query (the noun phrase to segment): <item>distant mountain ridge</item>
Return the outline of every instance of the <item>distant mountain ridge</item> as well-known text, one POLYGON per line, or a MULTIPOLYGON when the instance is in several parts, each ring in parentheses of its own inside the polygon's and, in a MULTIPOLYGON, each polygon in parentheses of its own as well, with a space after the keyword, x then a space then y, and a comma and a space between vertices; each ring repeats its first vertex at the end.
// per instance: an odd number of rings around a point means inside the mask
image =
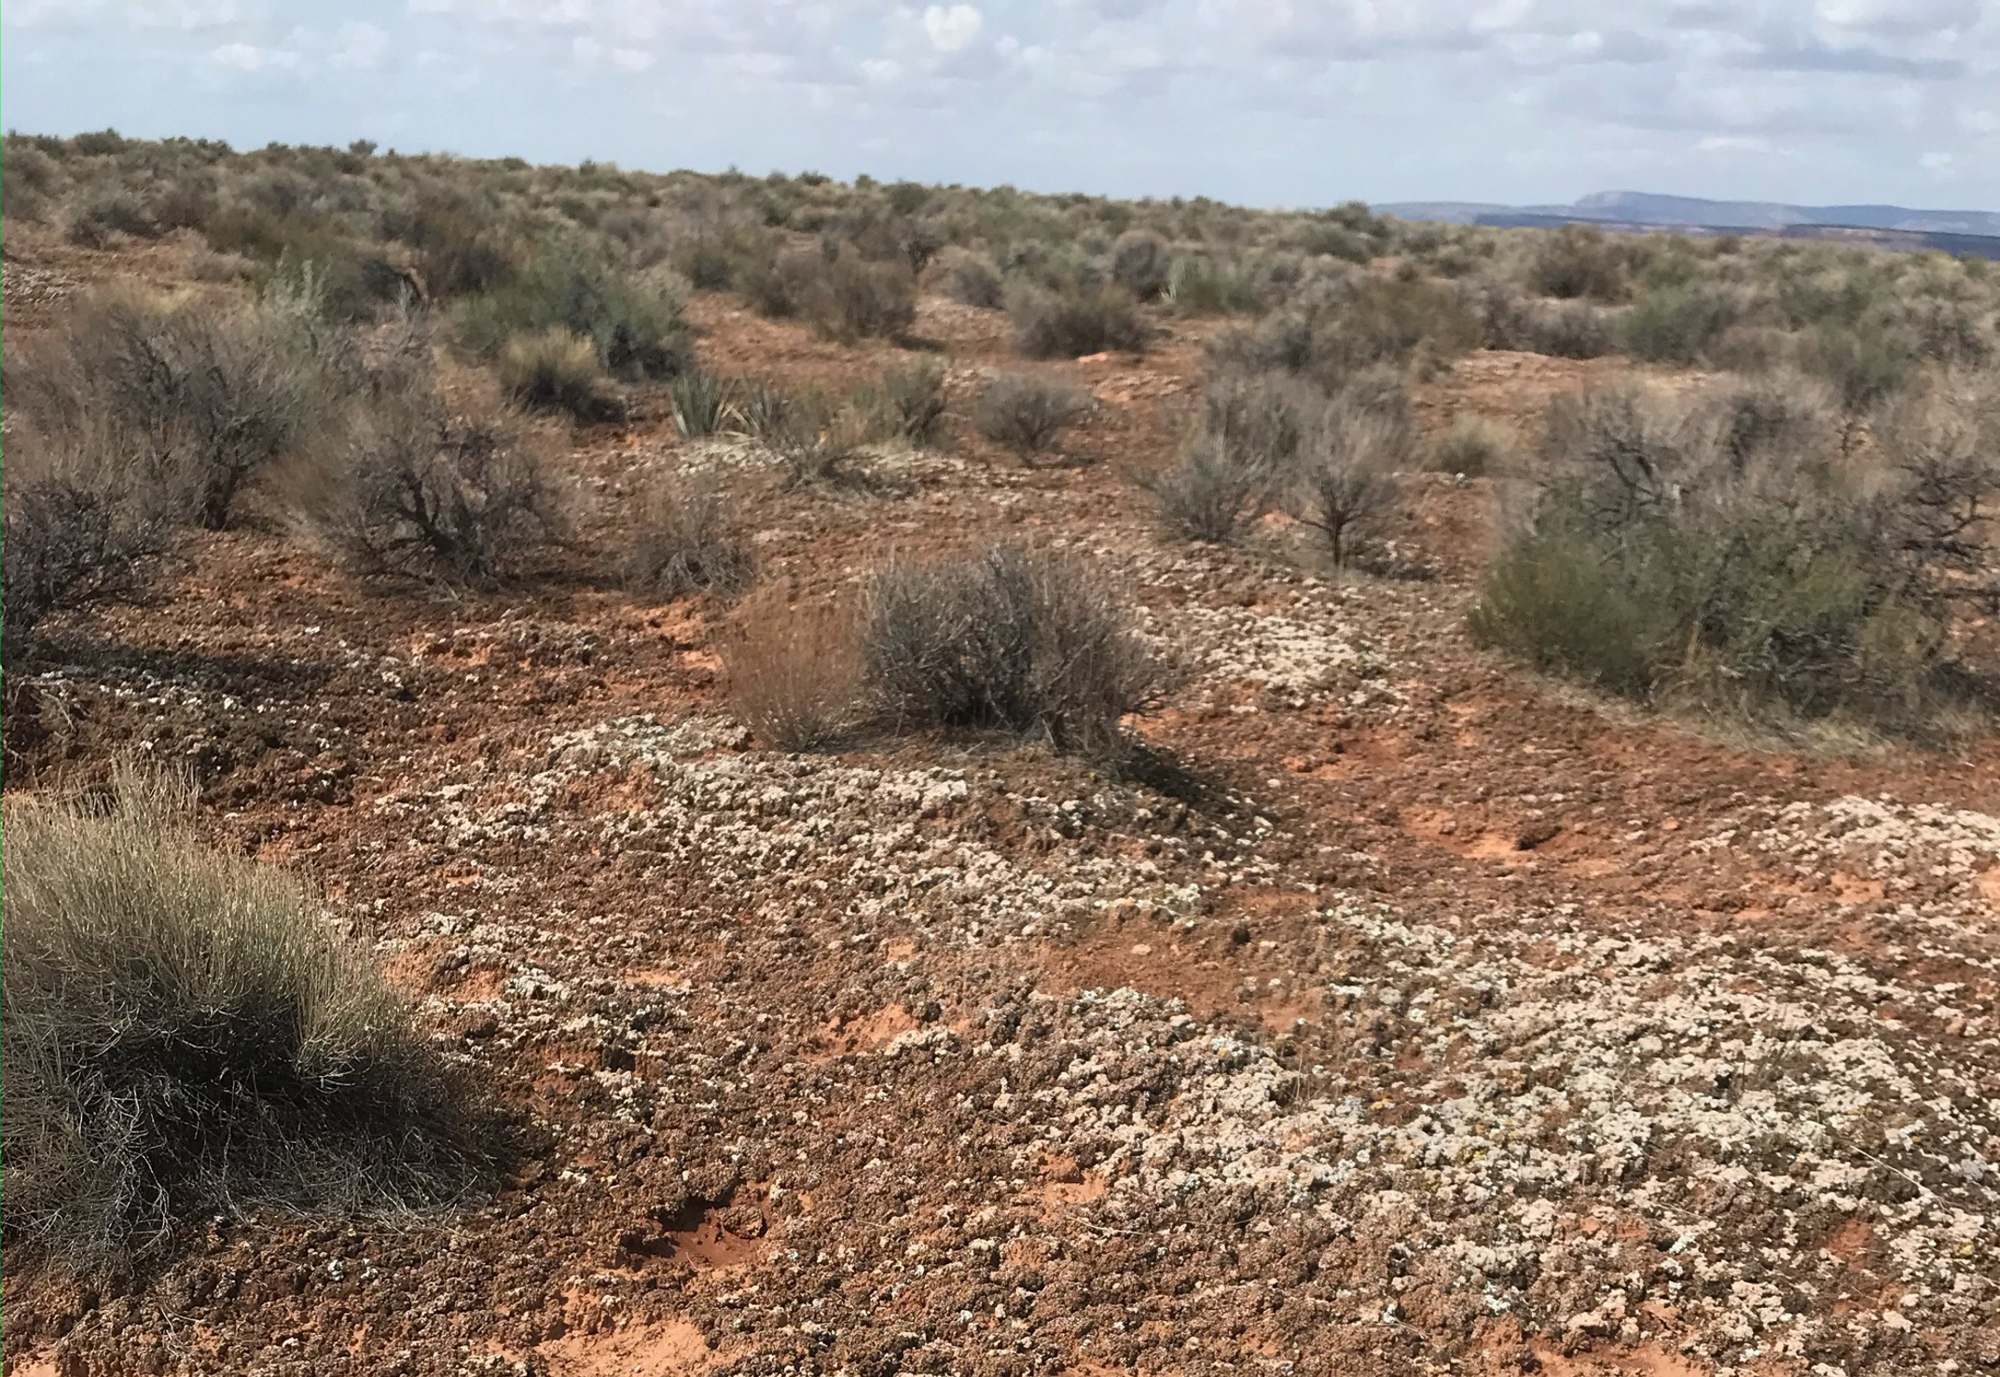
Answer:
POLYGON ((1517 206, 1472 202, 1411 202, 1377 205, 1374 210, 1408 220, 1439 220, 1457 223, 1533 223, 1545 219, 1594 221, 1626 226, 1775 232, 1805 226, 1839 227, 1927 234, 2000 236, 2000 211, 1916 209, 1892 205, 1850 205, 1808 206, 1773 202, 1727 201, 1629 191, 1605 191, 1589 194, 1568 205, 1517 206))

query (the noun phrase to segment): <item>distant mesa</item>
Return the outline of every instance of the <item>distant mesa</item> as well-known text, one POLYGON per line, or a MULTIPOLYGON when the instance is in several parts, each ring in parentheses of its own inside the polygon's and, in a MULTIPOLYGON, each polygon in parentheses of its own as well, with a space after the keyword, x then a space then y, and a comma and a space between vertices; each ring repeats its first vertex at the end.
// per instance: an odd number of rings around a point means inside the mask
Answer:
POLYGON ((1595 224, 1612 231, 1647 232, 1665 229, 1694 234, 1744 233, 1853 241, 1904 250, 1936 249, 1955 254, 2000 259, 2000 213, 1986 211, 1917 209, 1891 205, 1804 206, 1770 202, 1726 201, 1628 191, 1606 191, 1589 194, 1568 205, 1513 206, 1473 202, 1407 202, 1374 206, 1377 211, 1403 219, 1500 226, 1552 227, 1577 222, 1595 224))

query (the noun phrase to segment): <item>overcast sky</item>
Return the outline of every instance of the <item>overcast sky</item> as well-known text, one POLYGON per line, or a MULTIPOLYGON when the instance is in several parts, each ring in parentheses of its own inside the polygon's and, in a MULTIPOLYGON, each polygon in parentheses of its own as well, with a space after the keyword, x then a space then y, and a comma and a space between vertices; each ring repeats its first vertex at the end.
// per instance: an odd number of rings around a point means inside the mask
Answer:
POLYGON ((310 4, 268 0, 7 0, 0 12, 0 113, 9 129, 64 133, 113 126, 129 134, 218 136, 237 146, 372 139, 386 147, 565 162, 591 157, 635 168, 774 169, 1133 195, 1205 194, 1261 206, 1440 198, 1544 203, 1609 188, 1816 203, 1871 201, 2000 210, 2000 0, 1004 0, 897 6, 850 0, 381 0, 310 4))

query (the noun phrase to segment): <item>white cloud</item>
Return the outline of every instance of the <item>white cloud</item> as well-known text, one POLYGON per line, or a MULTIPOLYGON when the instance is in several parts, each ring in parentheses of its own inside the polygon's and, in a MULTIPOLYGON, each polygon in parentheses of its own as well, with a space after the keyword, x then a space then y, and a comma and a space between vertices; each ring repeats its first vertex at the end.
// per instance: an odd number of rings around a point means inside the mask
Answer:
POLYGON ((1758 154, 1770 151, 1771 146, 1768 140, 1753 136, 1731 135, 1715 135, 1701 138, 1696 145, 1698 151, 1710 153, 1747 153, 1758 154))
POLYGON ((364 22, 351 22, 341 26, 328 62, 334 67, 341 69, 371 70, 380 66, 389 52, 391 41, 388 33, 376 25, 364 22))
POLYGON ((293 50, 258 46, 242 42, 233 42, 220 45, 210 50, 209 58, 215 65, 231 70, 247 73, 296 69, 300 64, 302 54, 293 50))
POLYGON ((226 27, 238 24, 252 17, 245 5, 235 0, 136 0, 125 7, 125 14, 133 24, 145 27, 191 30, 226 27))
POLYGON ((924 11, 923 25, 933 45, 941 52, 949 54, 963 52, 977 40, 983 26, 983 18, 980 11, 972 5, 960 3, 949 6, 931 5, 924 11))

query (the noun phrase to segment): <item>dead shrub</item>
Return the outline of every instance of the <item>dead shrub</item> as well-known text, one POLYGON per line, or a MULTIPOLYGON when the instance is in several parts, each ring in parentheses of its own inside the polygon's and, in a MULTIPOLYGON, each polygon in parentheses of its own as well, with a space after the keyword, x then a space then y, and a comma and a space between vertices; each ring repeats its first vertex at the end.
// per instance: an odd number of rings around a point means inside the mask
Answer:
POLYGON ((1080 419, 1090 407, 1087 395, 1072 386, 1025 374, 1003 374, 992 381, 980 396, 973 413, 973 425, 983 436, 1012 450, 1027 461, 1049 449, 1062 431, 1080 419))
POLYGON ((143 776, 128 767, 90 804, 9 793, 5 809, 4 1022, 4 1194, 7 1237, 83 1274, 113 1270, 180 1219, 243 1215, 255 1209, 388 1215, 454 1203, 478 1187, 493 1161, 489 1128, 468 1109, 469 1097, 362 953, 337 937, 297 884, 279 871, 203 847, 191 825, 192 791, 184 782, 143 776))
POLYGON ((645 501, 625 566, 626 588, 665 601, 701 590, 731 596, 751 584, 755 568, 751 550, 734 529, 734 515, 727 500, 714 490, 665 480, 654 487, 645 501))
POLYGON ((1042 736, 1059 750, 1101 753, 1118 748, 1120 717, 1148 706, 1161 681, 1161 671, 1102 576, 1085 565, 998 544, 966 556, 930 564, 894 563, 875 575, 862 602, 861 639, 865 679, 876 708, 894 730, 957 729, 996 730, 1042 736))

